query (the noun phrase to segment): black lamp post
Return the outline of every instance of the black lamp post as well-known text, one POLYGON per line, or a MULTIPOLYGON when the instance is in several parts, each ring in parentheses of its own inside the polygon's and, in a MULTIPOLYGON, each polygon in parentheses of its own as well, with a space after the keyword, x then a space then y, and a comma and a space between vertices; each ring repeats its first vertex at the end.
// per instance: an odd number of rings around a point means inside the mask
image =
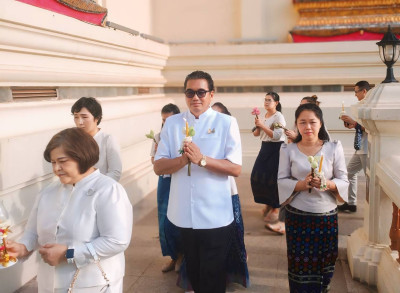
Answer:
POLYGON ((393 34, 389 24, 388 29, 381 41, 376 43, 379 47, 379 52, 381 60, 386 64, 387 68, 387 72, 385 80, 381 83, 387 83, 398 82, 394 77, 393 73, 393 69, 392 67, 399 57, 400 44, 400 40, 393 34))

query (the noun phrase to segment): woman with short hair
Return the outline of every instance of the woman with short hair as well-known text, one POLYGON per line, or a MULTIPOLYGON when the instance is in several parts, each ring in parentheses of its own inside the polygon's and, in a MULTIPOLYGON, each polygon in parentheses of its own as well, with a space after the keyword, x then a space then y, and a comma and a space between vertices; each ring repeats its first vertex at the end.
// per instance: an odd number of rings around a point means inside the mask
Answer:
POLYGON ((74 117, 74 120, 76 127, 80 128, 92 136, 98 144, 100 151, 99 156, 99 160, 96 164, 95 167, 99 169, 101 173, 110 177, 117 181, 120 180, 122 169, 122 164, 120 156, 120 150, 119 146, 113 137, 109 134, 104 133, 101 128, 98 127, 102 119, 102 108, 99 102, 95 98, 89 97, 83 97, 76 101, 71 108, 71 112, 74 117))
POLYGON ((94 166, 99 156, 99 149, 95 140, 86 132, 78 128, 70 128, 62 131, 53 136, 43 153, 46 161, 51 162, 54 174, 60 179, 49 185, 40 192, 32 209, 23 235, 19 242, 9 241, 7 245, 10 256, 20 258, 28 256, 32 251, 37 250, 41 256, 37 278, 38 282, 38 292, 44 293, 51 292, 65 292, 72 287, 79 292, 98 292, 107 285, 107 292, 122 292, 125 267, 124 251, 130 243, 132 227, 132 206, 123 187, 114 180, 100 173, 94 166), (94 261, 100 257, 99 267, 94 261))

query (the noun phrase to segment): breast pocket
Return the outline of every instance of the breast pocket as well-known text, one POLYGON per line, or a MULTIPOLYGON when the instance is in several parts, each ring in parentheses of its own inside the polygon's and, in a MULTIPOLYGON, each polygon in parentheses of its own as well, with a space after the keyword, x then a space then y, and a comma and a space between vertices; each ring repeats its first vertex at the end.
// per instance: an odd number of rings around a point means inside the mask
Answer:
POLYGON ((205 134, 200 137, 199 136, 198 146, 200 147, 200 151, 205 155, 216 159, 220 159, 224 158, 225 149, 224 146, 222 139, 217 133, 211 133, 209 134, 205 134))

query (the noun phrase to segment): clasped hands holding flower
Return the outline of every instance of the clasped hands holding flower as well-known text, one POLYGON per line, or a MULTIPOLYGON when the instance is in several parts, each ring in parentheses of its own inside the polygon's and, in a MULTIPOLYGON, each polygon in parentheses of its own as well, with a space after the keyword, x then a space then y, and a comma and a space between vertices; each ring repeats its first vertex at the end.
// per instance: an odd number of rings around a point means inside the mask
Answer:
POLYGON ((305 178, 306 179, 298 181, 297 190, 297 191, 306 190, 310 188, 315 188, 319 190, 324 191, 334 189, 333 187, 332 189, 332 181, 328 180, 327 179, 327 183, 326 188, 322 189, 323 190, 320 189, 321 185, 321 178, 318 176, 313 176, 311 172, 309 172, 305 178))
POLYGON ((194 164, 199 165, 200 162, 203 156, 200 150, 200 149, 195 143, 191 142, 184 142, 183 147, 183 151, 182 158, 185 159, 185 166, 189 161, 192 162, 194 164))

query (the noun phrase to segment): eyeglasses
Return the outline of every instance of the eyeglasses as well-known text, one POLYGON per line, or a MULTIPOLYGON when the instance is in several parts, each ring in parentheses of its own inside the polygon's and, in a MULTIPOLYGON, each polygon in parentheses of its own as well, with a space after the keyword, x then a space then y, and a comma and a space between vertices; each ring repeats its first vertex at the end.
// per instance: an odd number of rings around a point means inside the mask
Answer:
POLYGON ((358 89, 360 90, 355 90, 355 94, 356 94, 363 91, 363 89, 358 89))
POLYGON ((206 96, 207 92, 212 92, 209 90, 200 89, 196 91, 195 91, 191 89, 187 89, 185 92, 185 96, 190 99, 193 98, 196 94, 198 98, 204 98, 206 96))
POLYGON ((265 99, 264 102, 266 103, 270 103, 274 101, 273 99, 265 99))

